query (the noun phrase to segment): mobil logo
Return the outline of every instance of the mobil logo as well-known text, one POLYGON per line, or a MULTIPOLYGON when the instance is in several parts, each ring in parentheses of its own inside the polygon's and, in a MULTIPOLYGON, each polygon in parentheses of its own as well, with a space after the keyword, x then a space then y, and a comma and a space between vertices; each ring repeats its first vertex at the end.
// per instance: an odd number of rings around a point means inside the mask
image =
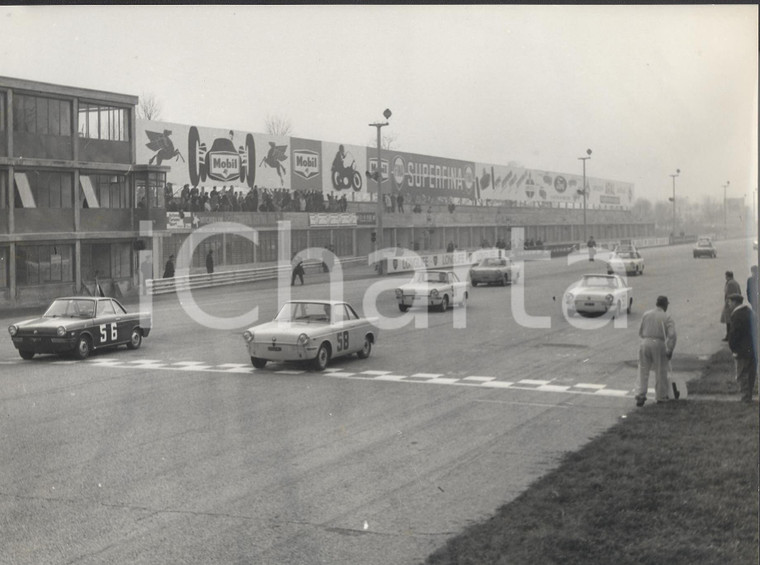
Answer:
POLYGON ((316 152, 308 150, 293 150, 293 162, 294 172, 299 176, 307 180, 317 176, 320 174, 320 155, 316 152))
POLYGON ((240 168, 241 164, 239 155, 237 153, 215 152, 211 154, 208 166, 208 173, 210 177, 219 180, 230 180, 237 179, 240 174, 240 168))

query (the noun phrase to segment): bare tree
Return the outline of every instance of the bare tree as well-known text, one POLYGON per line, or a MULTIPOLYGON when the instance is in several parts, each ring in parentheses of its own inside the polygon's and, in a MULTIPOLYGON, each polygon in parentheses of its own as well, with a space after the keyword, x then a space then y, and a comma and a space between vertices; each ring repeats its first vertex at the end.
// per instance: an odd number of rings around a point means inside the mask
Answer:
POLYGON ((161 104, 157 97, 152 93, 143 93, 140 97, 136 112, 138 118, 149 120, 159 120, 161 112, 161 104))
POLYGON ((290 120, 279 115, 267 115, 265 122, 265 127, 266 131, 269 135, 286 137, 290 135, 292 131, 292 125, 290 120))
MULTIPOLYGON (((381 148, 384 150, 398 149, 396 141, 397 142, 399 135, 395 132, 390 132, 381 136, 381 148)), ((377 147, 377 139, 374 135, 367 145, 371 147, 377 147)))

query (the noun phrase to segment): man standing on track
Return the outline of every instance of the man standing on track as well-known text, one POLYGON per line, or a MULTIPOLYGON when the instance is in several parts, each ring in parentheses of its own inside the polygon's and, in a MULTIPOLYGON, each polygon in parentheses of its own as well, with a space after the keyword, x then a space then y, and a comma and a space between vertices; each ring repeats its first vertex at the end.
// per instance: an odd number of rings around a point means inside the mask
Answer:
POLYGON ((730 295, 737 294, 741 295, 741 288, 739 283, 734 279, 734 275, 732 271, 725 271, 725 277, 726 281, 724 285, 724 306, 721 315, 720 322, 726 324, 726 335, 722 341, 728 341, 728 339, 730 328, 730 318, 733 307, 730 303, 729 298, 730 295))
MULTIPOLYGON (((666 313, 669 303, 667 296, 659 296, 656 301, 656 308, 649 310, 643 314, 639 332, 641 340, 639 352, 639 383, 636 392, 636 406, 641 407, 645 404, 648 387, 649 373, 653 369, 655 373, 655 398, 658 403, 669 401, 668 367, 677 340, 675 324, 671 317, 666 313)), ((674 393, 676 400, 680 394, 674 386, 674 393)))
POLYGON ((757 362, 755 343, 754 312, 748 304, 743 304, 743 297, 739 294, 732 294, 727 298, 732 307, 732 311, 730 315, 730 329, 728 338, 729 346, 734 356, 736 369, 736 378, 740 387, 742 402, 751 402, 756 378, 757 362))

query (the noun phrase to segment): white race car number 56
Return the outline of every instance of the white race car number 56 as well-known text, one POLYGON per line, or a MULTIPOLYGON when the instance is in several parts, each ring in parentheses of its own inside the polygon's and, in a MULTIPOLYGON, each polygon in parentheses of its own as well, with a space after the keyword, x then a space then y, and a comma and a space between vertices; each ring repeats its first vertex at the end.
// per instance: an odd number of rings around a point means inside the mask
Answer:
POLYGON ((100 330, 100 334, 101 342, 105 342, 109 341, 109 333, 106 328, 110 325, 110 341, 116 341, 118 336, 117 326, 114 322, 110 324, 102 324, 99 326, 100 330))

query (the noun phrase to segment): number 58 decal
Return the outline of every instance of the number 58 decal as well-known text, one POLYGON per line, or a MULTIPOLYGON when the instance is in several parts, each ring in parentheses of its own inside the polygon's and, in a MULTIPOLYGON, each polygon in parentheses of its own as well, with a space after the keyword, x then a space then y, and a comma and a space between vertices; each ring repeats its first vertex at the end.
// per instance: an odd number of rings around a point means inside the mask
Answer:
POLYGON ((109 336, 111 341, 116 341, 118 337, 117 324, 111 322, 111 324, 100 324, 100 338, 101 342, 105 342, 109 341, 109 336), (107 327, 110 325, 110 336, 107 331, 107 327))
POLYGON ((337 333, 337 351, 339 352, 345 350, 349 348, 349 332, 347 331, 337 333))

